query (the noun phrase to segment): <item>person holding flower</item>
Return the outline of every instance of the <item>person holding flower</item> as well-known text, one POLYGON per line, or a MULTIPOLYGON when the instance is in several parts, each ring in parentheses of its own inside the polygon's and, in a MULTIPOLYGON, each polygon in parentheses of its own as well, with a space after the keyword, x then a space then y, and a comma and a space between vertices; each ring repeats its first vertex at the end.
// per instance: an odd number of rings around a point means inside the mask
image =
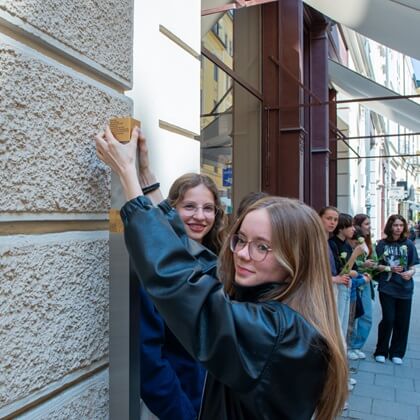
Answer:
POLYGON ((379 284, 379 296, 382 309, 382 318, 378 327, 378 339, 374 355, 377 362, 384 363, 388 356, 394 364, 402 365, 407 345, 414 285, 413 278, 415 271, 414 266, 420 262, 415 246, 408 238, 408 226, 404 217, 398 214, 390 215, 384 230, 386 238, 379 241, 376 249, 380 263, 377 270, 381 271, 377 277, 379 284))
MULTIPOLYGON (((338 223, 339 215, 339 211, 336 207, 330 206, 322 207, 318 214, 319 214, 328 240, 333 233, 338 223)), ((328 248, 328 253, 330 264, 332 277, 332 281, 335 286, 334 292, 337 298, 338 290, 337 288, 339 284, 343 284, 347 287, 351 279, 349 274, 340 275, 337 270, 333 254, 330 245, 328 248)))
MULTIPOLYGON (((355 319, 352 336, 349 345, 349 360, 366 359, 366 354, 361 350, 368 338, 372 325, 372 301, 374 298, 374 290, 372 282, 369 282, 359 288, 361 302, 364 310, 362 315, 355 319)), ((360 273, 367 273, 372 277, 376 271, 377 262, 375 260, 376 257, 374 245, 372 243, 370 217, 366 214, 359 213, 354 216, 353 221, 355 228, 360 230, 358 235, 359 241, 364 242, 366 247, 363 256, 357 261, 360 273)))
POLYGON ((362 229, 358 226, 355 227, 355 232, 351 240, 348 241, 354 250, 357 246, 362 246, 364 251, 363 254, 358 256, 356 260, 356 269, 352 279, 352 283, 350 297, 350 301, 349 322, 347 334, 348 357, 351 360, 363 359, 367 357, 360 351, 357 352, 352 346, 352 340, 355 324, 359 318, 363 316, 365 312, 365 308, 362 299, 363 290, 371 283, 372 275, 362 267, 369 251, 362 234, 362 229))
MULTIPOLYGON (((350 272, 357 257, 363 253, 363 248, 359 245, 353 250, 348 241, 352 238, 355 230, 353 224, 352 215, 341 213, 340 212, 337 225, 334 231, 334 235, 328 241, 330 247, 333 255, 337 272, 340 276, 352 274, 350 272)), ((337 296, 337 308, 341 325, 342 327, 343 337, 346 337, 348 328, 350 304, 351 280, 346 284, 337 284, 338 293, 337 296)))

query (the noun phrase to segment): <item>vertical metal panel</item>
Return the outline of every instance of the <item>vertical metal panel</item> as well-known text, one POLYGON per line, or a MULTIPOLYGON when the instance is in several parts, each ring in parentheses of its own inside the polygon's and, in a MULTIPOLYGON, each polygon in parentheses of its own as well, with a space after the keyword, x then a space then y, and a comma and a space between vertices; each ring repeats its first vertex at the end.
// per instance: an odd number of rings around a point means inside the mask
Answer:
MULTIPOLYGON (((118 232, 118 228, 113 228, 114 232, 110 232, 110 339, 109 347, 110 351, 110 420, 136 420, 140 418, 140 368, 139 345, 139 307, 138 282, 136 276, 130 270, 129 257, 125 246, 123 232, 118 232)), ((112 194, 111 203, 112 209, 120 209, 125 202, 120 183, 114 175, 112 181, 112 194)))
POLYGON ((330 156, 329 165, 329 200, 328 204, 333 206, 337 206, 337 145, 336 134, 334 130, 337 128, 337 114, 336 97, 337 93, 334 89, 330 89, 329 92, 329 124, 330 122, 329 139, 330 156))

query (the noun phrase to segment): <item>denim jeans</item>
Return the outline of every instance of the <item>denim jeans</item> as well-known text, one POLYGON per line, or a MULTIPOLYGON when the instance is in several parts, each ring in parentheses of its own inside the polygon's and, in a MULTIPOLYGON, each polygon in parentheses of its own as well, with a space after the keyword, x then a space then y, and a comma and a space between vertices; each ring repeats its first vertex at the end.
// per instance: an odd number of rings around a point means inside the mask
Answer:
POLYGON ((337 284, 337 305, 338 315, 344 339, 347 334, 349 319, 350 299, 350 293, 351 289, 342 284, 337 284))
POLYGON ((370 284, 367 284, 359 288, 364 311, 363 315, 355 320, 354 324, 353 333, 351 338, 350 347, 352 349, 361 349, 366 342, 370 332, 372 324, 372 308, 371 291, 370 284))

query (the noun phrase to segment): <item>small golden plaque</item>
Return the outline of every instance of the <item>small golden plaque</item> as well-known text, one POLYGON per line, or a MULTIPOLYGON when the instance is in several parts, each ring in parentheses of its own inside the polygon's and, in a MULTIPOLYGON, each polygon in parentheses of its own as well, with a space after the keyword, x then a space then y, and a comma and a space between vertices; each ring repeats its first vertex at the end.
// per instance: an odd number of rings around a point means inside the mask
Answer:
POLYGON ((136 126, 140 128, 141 126, 141 122, 131 117, 116 117, 110 119, 110 124, 109 122, 110 129, 113 135, 118 141, 122 142, 126 142, 130 141, 132 131, 136 126))
POLYGON ((124 227, 123 223, 121 219, 120 212, 118 209, 111 208, 109 215, 109 229, 111 233, 123 233, 124 231, 124 227))

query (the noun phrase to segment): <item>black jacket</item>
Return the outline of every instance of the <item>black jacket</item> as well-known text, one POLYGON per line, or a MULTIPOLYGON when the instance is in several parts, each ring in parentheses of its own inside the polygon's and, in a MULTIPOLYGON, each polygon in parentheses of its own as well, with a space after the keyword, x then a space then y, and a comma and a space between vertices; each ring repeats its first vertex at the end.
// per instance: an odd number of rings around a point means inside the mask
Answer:
POLYGON ((327 352, 323 341, 318 332, 301 316, 286 305, 278 302, 256 302, 232 300, 223 291, 222 285, 215 276, 217 258, 204 248, 190 252, 182 222, 175 211, 166 204, 156 209, 146 197, 138 197, 125 204, 121 212, 125 227, 126 244, 135 268, 151 298, 168 325, 190 354, 202 363, 208 371, 204 400, 200 418, 212 420, 261 419, 311 419, 325 383, 328 361, 327 352))

